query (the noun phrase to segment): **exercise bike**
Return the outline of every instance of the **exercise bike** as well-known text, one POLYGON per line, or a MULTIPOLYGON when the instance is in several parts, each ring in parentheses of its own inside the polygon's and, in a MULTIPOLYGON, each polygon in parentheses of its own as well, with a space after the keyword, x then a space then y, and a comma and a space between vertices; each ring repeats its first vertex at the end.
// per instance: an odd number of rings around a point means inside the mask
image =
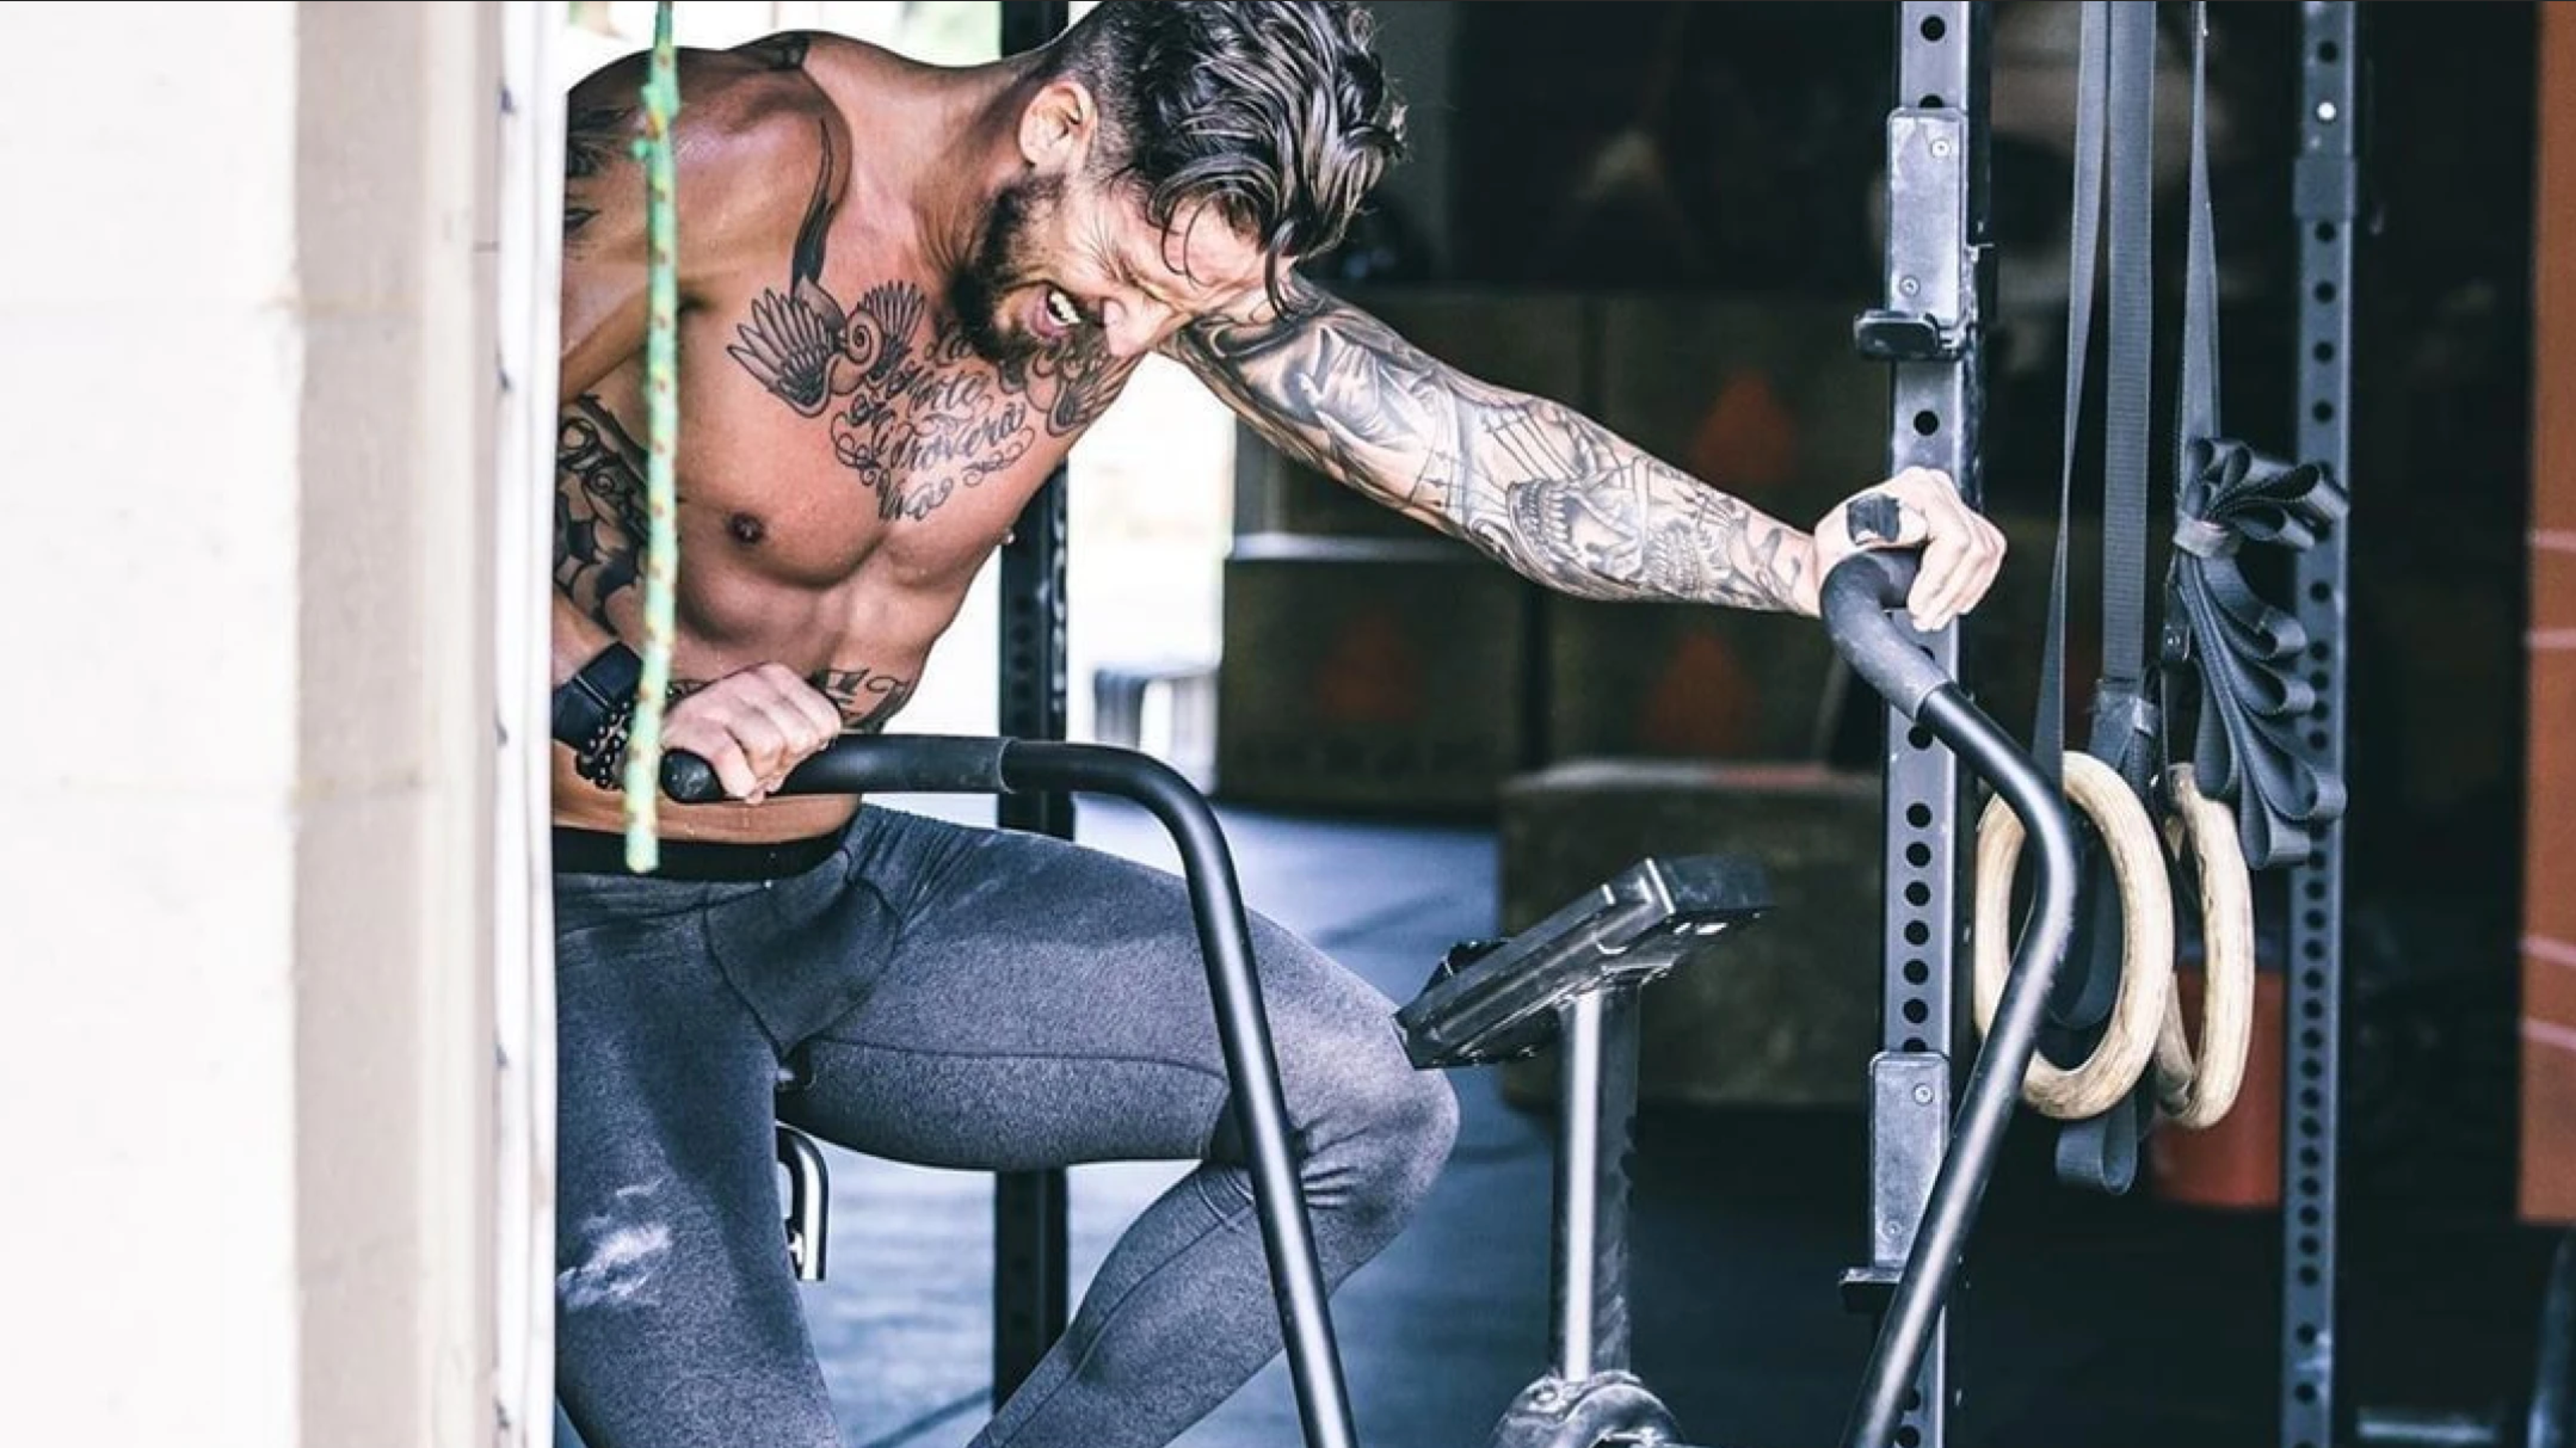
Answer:
MULTIPOLYGON (((1553 1364, 1507 1409, 1491 1440, 1499 1448, 1677 1444, 1672 1416, 1626 1366, 1624 1143, 1634 1102, 1635 992, 1770 906, 1758 865, 1721 856, 1645 860, 1513 940, 1453 953, 1397 1020, 1417 1067, 1443 1070, 1563 1042, 1553 1364)), ((1211 985, 1217 1028, 1245 1145, 1306 1448, 1358 1448, 1348 1393, 1286 1124, 1287 1117, 1231 855, 1209 802, 1176 771, 1145 754, 1105 746, 989 738, 873 736, 842 739, 793 772, 780 792, 1001 794, 1056 791, 1116 795, 1143 805, 1169 832, 1178 850, 1211 985)), ((1993 1027, 1974 1065, 1908 1261, 1895 1284, 1843 1443, 1874 1448, 1890 1441, 1992 1170, 2073 924, 2076 838, 2060 797, 2004 732, 1975 708, 1894 620, 1916 572, 1912 555, 1867 552, 1839 564, 1822 589, 1824 621, 1836 648, 1891 706, 1950 746, 2019 811, 2038 853, 2038 895, 1993 1027)), ((723 790, 704 760, 678 753, 665 758, 663 790, 681 803, 719 800, 723 790)))

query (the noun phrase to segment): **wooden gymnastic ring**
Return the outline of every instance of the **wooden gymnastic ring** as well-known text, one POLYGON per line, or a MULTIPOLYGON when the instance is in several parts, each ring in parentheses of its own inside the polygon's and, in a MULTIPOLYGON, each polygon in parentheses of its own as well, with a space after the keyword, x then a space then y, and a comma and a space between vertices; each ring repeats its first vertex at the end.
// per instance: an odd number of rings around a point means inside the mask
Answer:
MULTIPOLYGON (((2081 1120, 2102 1114, 2127 1096, 2144 1074, 2155 1051, 2172 996, 2174 907, 2163 849, 2143 803, 2116 772, 2094 756, 2069 751, 2061 770, 2068 800, 2090 820, 2111 862, 2122 906, 2122 955, 2118 993, 2103 1038, 2085 1062, 2067 1069, 2035 1053, 2024 1082, 2023 1097, 2032 1107, 2058 1119, 2081 1120)), ((2012 884, 2026 831, 2018 817, 1999 795, 1990 802, 1979 824, 1973 920, 1975 1016, 1980 1033, 1989 1031, 2010 966, 2012 884)))
POLYGON ((2199 884, 2205 979, 2197 1060, 2185 1029, 2180 990, 2174 991, 2155 1054, 2157 1092, 2162 1110, 2179 1127, 2198 1130, 2214 1125, 2232 1109, 2242 1083, 2250 1044, 2257 969, 2250 878, 2232 809, 2199 793, 2193 768, 2181 764, 2166 773, 2166 841, 2179 869, 2186 847, 2199 884))

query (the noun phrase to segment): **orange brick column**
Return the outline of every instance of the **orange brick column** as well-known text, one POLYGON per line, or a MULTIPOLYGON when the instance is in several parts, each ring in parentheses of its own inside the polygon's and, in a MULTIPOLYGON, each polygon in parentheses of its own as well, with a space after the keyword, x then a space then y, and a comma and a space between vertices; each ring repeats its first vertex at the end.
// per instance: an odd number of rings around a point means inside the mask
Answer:
POLYGON ((2526 836, 2521 1211, 2533 1221, 2576 1221, 2576 417, 2567 410, 2576 397, 2576 6, 2541 5, 2540 133, 2536 202, 2532 592, 2529 650, 2529 770, 2526 836))

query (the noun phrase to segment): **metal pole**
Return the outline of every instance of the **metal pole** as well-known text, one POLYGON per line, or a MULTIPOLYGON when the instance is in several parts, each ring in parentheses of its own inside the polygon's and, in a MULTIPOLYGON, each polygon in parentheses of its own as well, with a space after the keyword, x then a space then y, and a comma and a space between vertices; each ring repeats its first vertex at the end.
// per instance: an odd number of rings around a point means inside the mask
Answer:
POLYGON ((1294 1155, 1286 1106, 1237 879, 1227 843, 1208 802, 1170 767, 1131 752, 1085 745, 1015 746, 1003 765, 1004 781, 1015 789, 1030 783, 1115 792, 1144 805, 1165 825, 1182 860, 1207 971, 1238 1124, 1246 1141, 1255 1196, 1305 1448, 1356 1448, 1356 1434, 1324 1279, 1294 1155))
MULTIPOLYGON (((2336 1258, 2342 977, 2343 831, 2339 821, 2321 825, 2315 852, 2289 875, 2290 910, 2282 1170, 2284 1251, 2280 1423, 2283 1448, 2324 1448, 2335 1441, 2336 1258)), ((2294 209, 2300 265, 2297 458, 2325 465, 2350 486, 2348 431, 2354 218, 2357 212, 2356 80, 2359 63, 2356 6, 2347 0, 2303 3, 2299 145, 2294 181, 2294 209)), ((2348 522, 2296 556, 2297 614, 2311 642, 2306 667, 2318 697, 2305 741, 2319 769, 2338 779, 2345 771, 2348 522)))
MULTIPOLYGON (((1034 496, 1002 549, 999 656, 999 732, 1006 737, 1061 741, 1068 730, 1066 580, 1068 524, 1065 469, 1059 466, 1034 496)), ((1063 1332, 1069 1316, 1068 1206, 1065 1174, 1061 1170, 998 1175, 995 1183, 993 1291, 993 1400, 997 1406, 1020 1385, 1063 1332)), ((1011 55, 1040 47, 1070 24, 1069 5, 1063 0, 1002 0, 1000 50, 1011 55)), ((1075 827, 1072 797, 1052 793, 1002 796, 996 815, 1001 826, 1070 839, 1075 827)))
POLYGON ((1558 1239, 1555 1244, 1554 1373, 1567 1384, 1580 1384, 1601 1373, 1626 1371, 1630 1365, 1628 1294, 1629 1160, 1631 1156, 1639 1039, 1638 988, 1632 985, 1583 992, 1561 1008, 1559 1106, 1563 1145, 1557 1159, 1558 1239))
MULTIPOLYGON (((1896 104, 1888 119, 1885 307, 1863 319, 1855 335, 1863 353, 1892 363, 1889 470, 1923 465, 1949 473, 1973 507, 1982 496, 1978 436, 1984 388, 1979 299, 1986 290, 1986 80, 1990 6, 1973 0, 1909 0, 1898 7, 1896 104)), ((1846 1298, 1855 1308, 1883 1311, 1908 1253, 1945 1146, 1954 1030, 1953 953, 1959 934, 1960 771, 1955 756, 1893 710, 1886 722, 1882 1050, 1872 1064, 1870 1261, 1845 1275, 1846 1298)), ((1949 1390, 1944 1326, 1934 1326, 1897 1437, 1915 1448, 1942 1448, 1949 1390)), ((1924 641, 1941 672, 1957 678, 1962 653, 1956 628, 1924 641)))
POLYGON ((1561 1015, 1564 1030, 1558 1107, 1565 1144, 1558 1155, 1556 1191, 1560 1206, 1555 1257, 1556 1375, 1569 1383, 1581 1383, 1594 1373, 1593 1350, 1594 1260, 1598 1205, 1593 1183, 1601 1153, 1595 1104, 1599 1099, 1601 1067, 1601 1000, 1598 992, 1586 992, 1569 1003, 1561 1015))
POLYGON ((1915 1225, 1916 1240, 1893 1293, 1842 1443, 1847 1448, 1911 1447, 1943 1436, 1947 1403, 1927 1396, 1906 1386, 1908 1370, 1937 1345, 1945 1305, 2037 1045, 2048 996, 2064 958, 2074 919, 2078 859, 2074 828, 2056 788, 2000 729, 1967 702, 1954 684, 1944 684, 1923 700, 1917 717, 1968 754, 1977 770, 2029 825, 2040 857, 2040 896, 2022 938, 1988 1039, 1967 1078, 1962 1108, 1946 1139, 1949 1147, 1915 1225), (1907 1421, 1918 1416, 1924 1425, 1908 1430, 1907 1421))

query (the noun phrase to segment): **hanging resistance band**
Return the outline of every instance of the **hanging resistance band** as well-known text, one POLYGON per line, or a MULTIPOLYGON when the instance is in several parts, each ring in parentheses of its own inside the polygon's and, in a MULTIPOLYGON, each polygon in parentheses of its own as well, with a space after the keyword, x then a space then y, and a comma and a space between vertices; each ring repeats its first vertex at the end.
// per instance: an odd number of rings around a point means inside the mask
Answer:
POLYGON ((642 668, 627 750, 623 782, 628 870, 647 874, 658 868, 657 809, 662 748, 661 728, 670 679, 678 548, 675 514, 674 460, 678 429, 676 386, 676 245, 675 163, 670 128, 679 108, 672 0, 658 0, 650 72, 644 88, 645 134, 634 145, 646 173, 649 247, 646 364, 648 534, 643 577, 642 668))
POLYGON ((2244 577, 2237 555, 2246 541, 2305 550, 2349 511, 2346 489, 2322 464, 2286 465, 2222 434, 2219 419, 2217 272, 2205 126, 2205 3, 2195 3, 2188 269, 2182 336, 2174 546, 2168 577, 2162 670, 2169 714, 2175 689, 2186 673, 2197 676, 2199 712, 2192 755, 2193 776, 2202 794, 2233 805, 2247 866, 2259 870, 2302 861, 2314 847, 2312 827, 2338 818, 2346 802, 2343 781, 2318 767, 2300 745, 2299 726, 2315 702, 2314 690, 2295 672, 2307 635, 2295 616, 2264 601, 2244 577))

